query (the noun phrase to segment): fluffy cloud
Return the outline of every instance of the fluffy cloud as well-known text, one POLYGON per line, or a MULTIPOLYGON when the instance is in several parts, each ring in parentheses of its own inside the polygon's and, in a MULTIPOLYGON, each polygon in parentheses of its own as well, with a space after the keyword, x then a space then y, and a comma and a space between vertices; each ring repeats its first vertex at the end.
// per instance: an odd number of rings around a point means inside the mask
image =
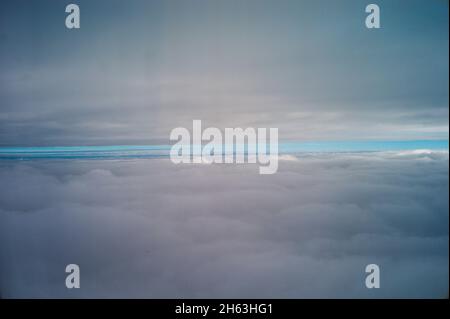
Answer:
POLYGON ((278 173, 270 176, 259 175, 255 165, 175 165, 167 160, 31 161, 22 163, 3 161, 0 165, 0 289, 2 297, 253 297, 445 297, 448 292, 448 208, 448 153, 426 152, 405 153, 327 154, 304 155, 295 160, 281 161, 278 173), (79 264, 81 269, 81 289, 65 289, 65 266, 71 263, 79 264), (377 263, 381 269, 381 289, 366 289, 364 267, 370 263, 377 263))

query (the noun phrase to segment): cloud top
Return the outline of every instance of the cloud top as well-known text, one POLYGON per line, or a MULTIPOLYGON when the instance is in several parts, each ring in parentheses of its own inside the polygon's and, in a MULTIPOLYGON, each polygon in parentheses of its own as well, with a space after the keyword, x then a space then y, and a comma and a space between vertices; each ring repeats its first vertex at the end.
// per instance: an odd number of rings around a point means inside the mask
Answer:
POLYGON ((175 165, 166 159, 120 160, 0 162, 0 290, 4 297, 159 297, 164 298, 231 297, 236 298, 285 297, 290 298, 313 297, 445 297, 448 291, 448 153, 415 152, 407 155, 389 153, 312 155, 281 161, 278 173, 270 176, 259 175, 254 165, 175 165), (69 291, 64 287, 65 267, 70 262, 81 266, 81 289, 69 291), (365 265, 377 263, 381 269, 381 290, 369 290, 364 287, 365 265))

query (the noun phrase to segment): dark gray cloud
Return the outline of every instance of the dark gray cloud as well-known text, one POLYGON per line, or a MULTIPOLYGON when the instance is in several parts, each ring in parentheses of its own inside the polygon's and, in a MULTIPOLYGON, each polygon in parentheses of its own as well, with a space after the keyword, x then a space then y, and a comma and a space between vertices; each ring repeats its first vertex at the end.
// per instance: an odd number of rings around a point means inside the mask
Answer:
POLYGON ((332 1, 305 0, 193 1, 93 1, 79 0, 82 18, 81 29, 69 31, 64 26, 64 1, 3 1, 0 13, 0 145, 73 145, 146 143, 166 142, 171 128, 190 125, 193 119, 200 119, 212 126, 229 127, 259 125, 264 127, 275 126, 280 127, 280 138, 303 140, 373 138, 384 139, 407 139, 448 138, 448 1, 377 1, 382 10, 382 30, 370 31, 364 27, 366 3, 358 0, 332 1))
POLYGON ((259 175, 255 165, 174 165, 169 160, 81 161, 64 161, 0 162, 0 291, 4 297, 275 297, 445 297, 448 293, 448 217, 448 152, 413 151, 363 154, 305 155, 297 159, 288 156, 281 161, 278 173, 270 176, 259 175), (372 262, 381 266, 381 290, 367 290, 364 285, 364 267, 372 262), (76 262, 81 268, 81 289, 69 291, 64 287, 65 265, 76 262))

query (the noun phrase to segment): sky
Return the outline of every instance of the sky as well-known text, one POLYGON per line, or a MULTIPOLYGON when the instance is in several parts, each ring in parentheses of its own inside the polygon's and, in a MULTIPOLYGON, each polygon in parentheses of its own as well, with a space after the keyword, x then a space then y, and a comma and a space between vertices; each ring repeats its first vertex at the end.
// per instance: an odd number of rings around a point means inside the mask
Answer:
POLYGON ((81 29, 75 30, 65 29, 66 1, 6 1, 0 5, 0 146, 38 146, 167 144, 171 129, 181 126, 191 128, 193 119, 199 119, 208 127, 279 127, 279 140, 292 141, 448 139, 448 77, 448 0, 420 1, 375 1, 381 7, 381 29, 371 31, 365 27, 365 6, 370 2, 357 0, 331 1, 264 0, 190 1, 74 1, 81 9, 81 29))
POLYGON ((74 0, 81 8, 81 29, 65 29, 67 1, 33 0, 7 0, 0 3, 0 298, 75 298, 79 297, 206 298, 447 298, 449 277, 449 161, 448 144, 449 124, 448 1, 442 0, 325 0, 162 0, 158 1, 74 0), (203 127, 278 127, 280 144, 279 169, 274 175, 258 175, 258 165, 178 164, 157 156, 141 159, 136 154, 168 151, 170 131, 179 126, 191 129, 193 120, 201 120, 203 127), (365 6, 373 1, 381 7, 381 30, 367 30, 365 6), (81 267, 81 289, 65 289, 65 266, 74 263, 81 267), (365 266, 374 263, 381 267, 381 289, 365 288, 365 266), (133 154, 125 159, 115 156, 95 158, 115 151, 133 154))

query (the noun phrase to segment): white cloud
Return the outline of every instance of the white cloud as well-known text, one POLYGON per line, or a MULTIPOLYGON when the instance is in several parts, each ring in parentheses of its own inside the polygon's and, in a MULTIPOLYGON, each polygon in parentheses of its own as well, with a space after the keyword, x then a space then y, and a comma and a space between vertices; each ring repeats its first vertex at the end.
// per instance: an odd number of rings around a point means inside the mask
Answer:
POLYGON ((401 155, 392 153, 307 155, 294 160, 281 161, 278 173, 270 176, 260 176, 255 165, 174 165, 169 160, 81 161, 36 161, 20 163, 3 161, 0 166, 0 292, 5 297, 303 297, 445 297, 448 291, 448 153, 424 152, 401 155), (380 264, 382 275, 380 290, 367 290, 364 285, 364 267, 370 263, 380 264), (76 262, 81 268, 81 289, 69 291, 64 287, 65 265, 76 262))

